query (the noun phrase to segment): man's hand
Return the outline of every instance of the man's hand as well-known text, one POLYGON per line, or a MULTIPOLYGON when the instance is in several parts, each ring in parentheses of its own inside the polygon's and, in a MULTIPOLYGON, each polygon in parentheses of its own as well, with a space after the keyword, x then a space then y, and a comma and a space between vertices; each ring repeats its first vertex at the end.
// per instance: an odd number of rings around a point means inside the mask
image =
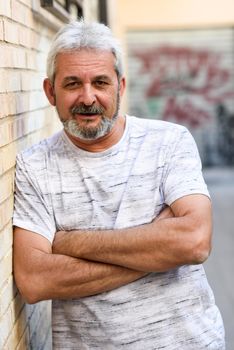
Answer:
POLYGON ((54 240, 52 246, 52 253, 55 254, 62 254, 62 251, 66 249, 68 234, 70 233, 66 231, 57 231, 55 235, 54 240))

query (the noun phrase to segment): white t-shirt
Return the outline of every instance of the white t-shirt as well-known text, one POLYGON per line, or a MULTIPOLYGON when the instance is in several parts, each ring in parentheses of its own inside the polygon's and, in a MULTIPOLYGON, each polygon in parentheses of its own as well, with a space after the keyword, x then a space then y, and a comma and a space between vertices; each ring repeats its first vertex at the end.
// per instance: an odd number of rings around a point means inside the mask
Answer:
MULTIPOLYGON (((209 195, 201 173, 201 163, 194 140, 186 128, 172 123, 142 119, 127 116, 125 131, 121 139, 117 144, 103 152, 94 153, 81 150, 72 143, 63 131, 21 153, 17 161, 14 225, 24 228, 42 235, 52 242, 56 231, 78 229, 115 229, 131 227, 151 222, 165 206, 186 195, 193 194, 209 195)), ((132 350, 153 349, 176 350, 224 350, 224 332, 221 316, 217 308, 202 265, 191 265, 173 269, 164 273, 151 273, 145 277, 109 292, 73 300, 53 300, 53 349, 92 349, 107 350, 117 349, 132 350)))

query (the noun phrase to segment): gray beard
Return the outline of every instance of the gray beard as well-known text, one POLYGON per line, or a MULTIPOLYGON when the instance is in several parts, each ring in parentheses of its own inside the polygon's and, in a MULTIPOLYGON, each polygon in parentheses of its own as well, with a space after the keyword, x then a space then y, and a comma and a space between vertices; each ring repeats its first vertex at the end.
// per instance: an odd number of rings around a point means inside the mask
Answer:
MULTIPOLYGON (((62 121, 64 128, 69 134, 82 140, 95 140, 102 137, 110 132, 110 131, 113 127, 118 117, 118 114, 116 114, 110 119, 104 116, 101 117, 101 121, 97 127, 80 126, 77 121, 73 119, 65 121, 62 121)), ((88 125, 88 120, 87 123, 88 125)))
POLYGON ((117 97, 116 110, 112 118, 109 118, 104 115, 104 110, 102 107, 88 106, 74 106, 71 110, 71 114, 74 115, 77 113, 84 113, 86 109, 87 113, 96 113, 102 115, 100 123, 97 127, 92 127, 88 126, 89 122, 87 119, 86 126, 80 126, 76 119, 65 120, 60 116, 59 116, 64 128, 70 135, 78 138, 82 140, 95 140, 104 136, 110 132, 114 125, 118 117, 120 102, 120 95, 118 90, 117 97))

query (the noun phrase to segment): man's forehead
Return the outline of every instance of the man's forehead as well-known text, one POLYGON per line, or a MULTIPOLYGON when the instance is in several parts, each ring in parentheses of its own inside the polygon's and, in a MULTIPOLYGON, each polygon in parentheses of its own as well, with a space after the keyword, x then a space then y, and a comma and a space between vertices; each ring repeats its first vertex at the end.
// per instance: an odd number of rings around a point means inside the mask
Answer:
POLYGON ((82 49, 67 50, 59 52, 56 56, 56 61, 59 61, 65 59, 69 59, 74 60, 78 59, 82 60, 83 59, 88 60, 86 59, 106 60, 115 61, 115 56, 112 51, 106 50, 82 48, 82 49))
POLYGON ((85 50, 77 50, 70 52, 63 52, 59 53, 56 57, 55 66, 55 75, 61 72, 63 76, 70 77, 79 77, 80 74, 88 74, 90 73, 95 76, 104 76, 108 77, 113 73, 115 73, 115 61, 113 53, 109 51, 91 50, 85 50))

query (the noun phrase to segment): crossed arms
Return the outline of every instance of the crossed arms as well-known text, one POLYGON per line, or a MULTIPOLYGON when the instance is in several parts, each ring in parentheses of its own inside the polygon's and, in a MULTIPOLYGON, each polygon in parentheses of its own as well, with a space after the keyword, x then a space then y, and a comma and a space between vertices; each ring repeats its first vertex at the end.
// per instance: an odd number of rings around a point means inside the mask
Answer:
POLYGON ((52 299, 68 299, 89 296, 111 290, 134 281, 151 272, 162 272, 182 265, 202 263, 208 257, 211 246, 211 233, 212 229, 211 206, 209 198, 203 195, 189 195, 176 200, 170 207, 166 209, 155 219, 151 223, 127 229, 99 231, 90 231, 76 230, 68 232, 57 231, 53 245, 45 238, 33 232, 16 227, 14 234, 14 272, 17 285, 27 302, 34 303, 41 300, 52 299))

